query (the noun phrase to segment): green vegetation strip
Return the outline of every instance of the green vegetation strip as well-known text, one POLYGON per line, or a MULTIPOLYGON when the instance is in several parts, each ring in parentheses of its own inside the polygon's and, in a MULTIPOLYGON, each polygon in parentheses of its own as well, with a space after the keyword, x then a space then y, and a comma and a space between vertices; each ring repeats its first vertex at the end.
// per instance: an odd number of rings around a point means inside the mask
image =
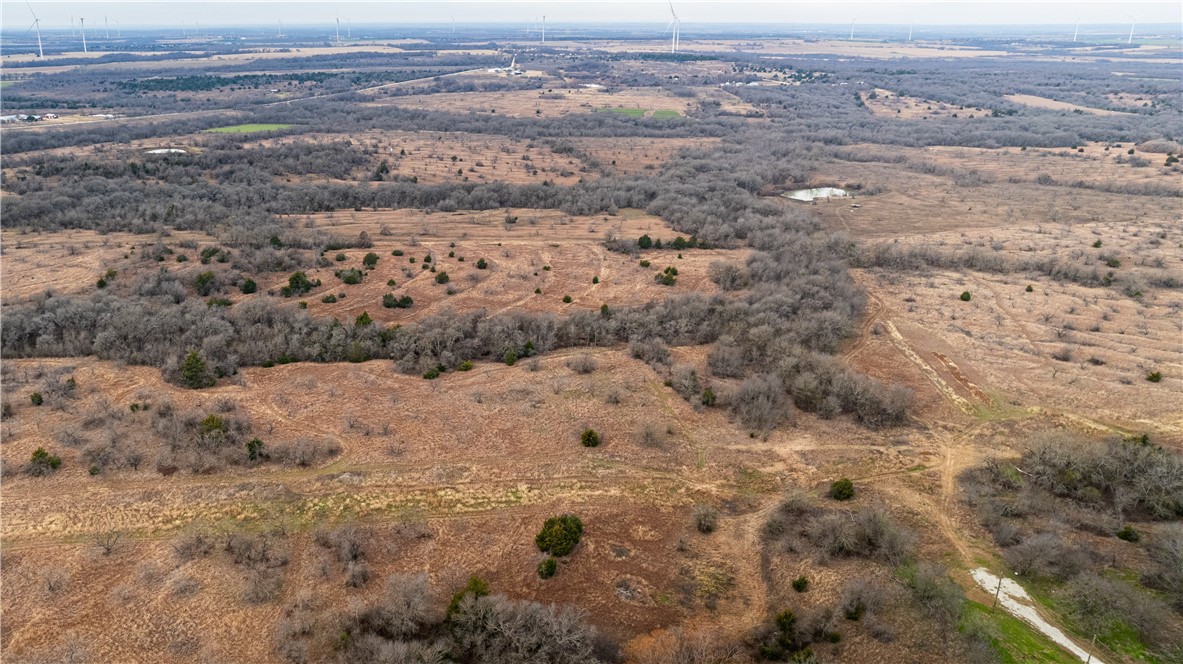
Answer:
POLYGON ((1000 607, 993 610, 981 604, 971 601, 966 603, 965 615, 962 622, 963 630, 970 621, 975 621, 984 626, 989 634, 990 641, 1002 664, 1022 664, 1028 662, 1071 664, 1080 664, 1077 659, 1022 621, 1010 615, 1000 607))
POLYGON ((293 125, 290 124, 244 124, 208 129, 207 132, 216 133, 248 133, 266 131, 272 131, 289 128, 293 125))

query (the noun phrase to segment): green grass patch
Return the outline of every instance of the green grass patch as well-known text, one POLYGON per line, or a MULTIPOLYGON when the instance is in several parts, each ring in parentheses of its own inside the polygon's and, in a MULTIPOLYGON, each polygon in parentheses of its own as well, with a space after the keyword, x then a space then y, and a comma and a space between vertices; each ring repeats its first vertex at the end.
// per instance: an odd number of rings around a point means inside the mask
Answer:
POLYGON ((680 112, 673 110, 654 110, 651 117, 655 119, 676 119, 682 117, 680 112))
POLYGON ((646 109, 636 108, 598 108, 596 112, 609 112, 637 118, 643 117, 646 112, 646 109))
POLYGON ((1007 613, 1000 607, 993 610, 981 604, 970 601, 965 604, 965 615, 962 622, 973 620, 982 621, 990 635, 991 643, 1003 664, 1025 664, 1029 662, 1068 664, 1079 664, 1079 660, 1030 626, 1007 613))
MULTIPOLYGON (((1095 632, 1097 643, 1134 661, 1158 664, 1163 661, 1153 653, 1134 628, 1123 621, 1117 620, 1095 632)), ((1070 635, 1077 637, 1078 642, 1085 642, 1092 638, 1094 631, 1084 627, 1075 619, 1063 595, 1058 592, 1064 585, 1052 581, 1043 580, 1024 583, 1030 595, 1045 607, 1054 611, 1070 635)), ((1137 574, 1129 570, 1110 570, 1103 576, 1138 587, 1137 574)))
POLYGON ((8 80, 10 81, 0 81, 0 88, 4 88, 13 85, 19 81, 14 81, 8 80))
POLYGON ((279 130, 288 128, 292 126, 291 124, 281 124, 277 123, 269 124, 264 124, 253 123, 249 124, 244 124, 208 129, 207 132, 212 133, 248 133, 279 130))

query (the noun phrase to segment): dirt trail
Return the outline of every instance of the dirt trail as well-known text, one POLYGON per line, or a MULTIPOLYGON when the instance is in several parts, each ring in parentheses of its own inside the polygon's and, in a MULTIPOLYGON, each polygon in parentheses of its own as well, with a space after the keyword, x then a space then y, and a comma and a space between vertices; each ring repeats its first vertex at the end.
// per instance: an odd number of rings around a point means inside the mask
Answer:
MULTIPOLYGON (((941 436, 938 440, 942 461, 939 468, 939 503, 934 505, 931 500, 908 490, 895 493, 921 513, 932 516, 944 539, 956 549, 960 563, 964 568, 973 570, 971 576, 959 573, 953 576, 970 593, 977 593, 981 578, 995 578, 979 565, 979 561, 993 559, 993 552, 969 539, 958 525, 956 505, 958 498, 957 477, 959 473, 978 462, 983 455, 971 442, 987 425, 981 421, 961 427, 961 431, 950 436, 941 436)), ((935 369, 916 353, 891 320, 886 319, 887 309, 881 300, 873 296, 871 300, 879 304, 863 325, 864 337, 872 324, 881 323, 888 331, 891 343, 905 358, 918 367, 944 398, 968 415, 975 415, 974 406, 950 387, 935 369)), ((1024 593, 1025 602, 1020 607, 1027 614, 1020 617, 1052 636, 1053 640, 1083 661, 1090 658, 1089 653, 1064 632, 1055 616, 1050 614, 1024 593)), ((937 357, 951 374, 974 398, 989 402, 985 391, 965 378, 964 373, 948 358, 936 352, 937 357)), ((1090 428, 1113 431, 1113 427, 1076 414, 1056 413, 1090 428)), ((926 422, 933 431, 954 428, 956 423, 926 422)), ((861 351, 865 344, 860 343, 854 350, 861 351)))
POLYGON ((888 332, 890 340, 904 356, 921 370, 928 379, 945 398, 956 406, 963 412, 969 415, 974 414, 974 409, 968 400, 958 394, 940 375, 936 370, 913 350, 891 320, 885 320, 883 323, 888 332))

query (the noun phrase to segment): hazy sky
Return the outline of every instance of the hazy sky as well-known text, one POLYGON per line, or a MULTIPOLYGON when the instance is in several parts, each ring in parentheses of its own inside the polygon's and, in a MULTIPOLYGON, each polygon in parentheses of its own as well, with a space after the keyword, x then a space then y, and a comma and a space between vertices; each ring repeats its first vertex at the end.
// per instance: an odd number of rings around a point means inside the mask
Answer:
MULTIPOLYGON (((287 25, 332 23, 335 17, 349 17, 353 23, 444 23, 454 18, 461 23, 507 22, 527 23, 545 14, 549 24, 596 22, 665 23, 669 18, 669 5, 663 0, 514 0, 420 1, 384 0, 379 2, 262 0, 251 2, 212 0, 161 0, 134 2, 114 2, 99 0, 30 0, 33 11, 41 18, 43 30, 68 28, 71 17, 86 17, 88 24, 100 28, 104 16, 125 26, 176 26, 182 23, 210 26, 273 24, 281 18, 287 25)), ((997 0, 989 2, 948 0, 912 2, 894 0, 847 2, 764 1, 678 0, 673 4, 684 23, 848 23, 852 18, 863 24, 1034 24, 1127 23, 1135 16, 1139 23, 1180 23, 1183 19, 1183 2, 1176 0, 1082 2, 1066 0, 1039 1, 997 0)), ((33 20, 23 0, 0 0, 0 25, 7 30, 23 29, 33 20)))

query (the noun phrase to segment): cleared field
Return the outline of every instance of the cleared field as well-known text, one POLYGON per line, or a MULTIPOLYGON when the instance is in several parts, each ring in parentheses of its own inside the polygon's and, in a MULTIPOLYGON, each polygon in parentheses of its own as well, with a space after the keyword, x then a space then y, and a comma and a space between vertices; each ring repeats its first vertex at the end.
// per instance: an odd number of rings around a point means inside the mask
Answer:
MULTIPOLYGON (((1018 271, 1006 274, 939 270, 911 273, 874 270, 860 278, 877 300, 894 315, 895 327, 981 418, 1025 419, 1042 410, 1098 430, 1133 434, 1148 431, 1157 439, 1183 446, 1183 407, 1164 407, 1183 386, 1183 350, 1178 312, 1183 310, 1183 294, 1176 289, 1148 288, 1142 296, 1131 297, 1118 288, 1093 288, 1018 271), (1162 382, 1149 382, 1145 376, 1157 371, 1163 374, 1162 382), (961 292, 971 292, 970 302, 960 301, 961 292)), ((1041 230, 1030 226, 976 231, 951 231, 900 238, 900 243, 953 250, 973 249, 1013 260, 1056 256, 1083 266, 1096 265, 1107 271, 1102 254, 1121 261, 1114 274, 1137 273, 1140 264, 1161 261, 1161 270, 1178 275, 1183 268, 1178 256, 1166 249, 1183 241, 1183 232, 1172 224, 1143 222, 1136 225, 1099 223, 1062 225, 1041 230)))
MULTIPOLYGON (((513 311, 560 312, 637 304, 683 292, 714 292, 718 290, 707 277, 708 264, 721 259, 742 262, 747 250, 686 250, 678 260, 676 250, 645 251, 636 259, 606 250, 601 243, 607 235, 634 239, 644 234, 669 240, 677 236, 661 219, 625 209, 618 216, 574 217, 555 211, 511 209, 427 214, 417 211, 340 212, 313 217, 317 227, 348 238, 365 230, 374 241, 374 248, 342 250, 347 259, 329 268, 307 270, 310 279, 321 279, 323 285, 302 297, 311 313, 350 321, 365 311, 379 323, 403 322, 446 311, 486 310, 491 314, 513 311), (358 285, 346 285, 334 275, 335 270, 361 266, 362 257, 371 250, 380 256, 377 266, 358 285), (415 305, 409 309, 387 309, 382 306, 383 294, 410 295, 415 305), (657 284, 653 276, 668 266, 676 266, 680 272, 674 287, 657 284), (446 285, 437 283, 436 275, 442 271, 450 277, 446 285), (436 272, 424 268, 424 258, 430 254, 436 272), (322 297, 336 295, 337 303, 322 303, 322 297), (475 265, 483 258, 488 266, 483 270, 475 265), (650 260, 649 268, 640 267, 639 260, 650 260), (404 252, 403 256, 390 255, 396 249, 404 252), (507 216, 518 220, 507 225, 507 216)), ((258 279, 260 291, 277 290, 287 283, 287 273, 258 279)))
MULTIPOLYGON (((517 184, 540 184, 545 181, 561 185, 570 185, 596 176, 586 170, 580 160, 570 155, 556 154, 545 144, 499 136, 458 132, 405 132, 372 130, 350 136, 352 143, 374 150, 374 162, 371 171, 385 161, 390 171, 384 174, 384 179, 415 178, 417 182, 428 184, 447 182, 505 182, 517 184)), ((281 136, 244 144, 244 147, 283 145, 307 141, 340 140, 340 135, 302 134, 298 136, 281 136)))
MULTIPOLYGON (((959 409, 983 419, 1025 420, 1041 413, 1054 415, 1073 426, 1130 433, 1145 432, 1183 446, 1183 410, 1163 407, 1183 376, 1183 350, 1178 343, 1183 296, 1178 289, 1142 287, 1133 297, 1119 286, 1091 287, 1017 271, 1007 273, 932 269, 915 272, 878 268, 859 275, 873 297, 871 321, 881 322, 880 335, 867 343, 886 348, 907 344, 959 409), (1145 380, 1155 370, 1164 374, 1161 384, 1145 380), (963 303, 958 296, 967 290, 973 299, 963 303)), ((832 225, 869 244, 880 242, 952 253, 974 253, 1010 265, 1052 259, 1132 284, 1183 270, 1176 248, 1183 239, 1177 224, 1178 197, 1166 195, 1128 195, 1121 188, 1152 186, 1165 193, 1178 189, 1178 171, 1155 166, 1138 168, 1129 163, 1125 147, 1090 144, 1074 149, 993 150, 945 147, 892 149, 891 155, 907 154, 909 167, 873 162, 873 146, 854 146, 853 151, 870 162, 840 162, 821 171, 819 181, 860 184, 875 193, 847 201, 820 202, 811 207, 832 225), (1114 191, 1059 185, 1077 182, 1116 187, 1114 191), (938 176, 926 164, 949 169, 938 176)))
POLYGON ((1127 154, 1133 144, 1086 143, 1074 147, 1048 148, 1011 148, 995 149, 936 146, 921 148, 900 147, 888 151, 872 145, 851 146, 851 150, 859 154, 859 159, 881 156, 884 162, 906 155, 915 168, 923 164, 930 164, 951 173, 955 179, 960 175, 963 180, 971 173, 975 173, 988 184, 1003 184, 1040 183, 1086 189, 1083 185, 1110 188, 1116 195, 1127 185, 1131 194, 1142 188, 1156 189, 1163 192, 1180 191, 1178 180, 1183 171, 1178 165, 1165 166, 1165 155, 1136 150, 1134 155, 1127 154))
POLYGON ((1157 101, 1157 95, 1140 95, 1128 93, 1110 93, 1106 95, 1111 103, 1120 106, 1132 108, 1139 108, 1148 107, 1153 103, 1157 101))
POLYGON ((1011 94, 1004 96, 1009 100, 1022 105, 1051 110, 1078 111, 1098 115, 1121 115, 1123 112, 1088 107, 1037 96, 1024 94, 1011 94))
POLYGON ((896 94, 891 91, 878 88, 871 92, 859 92, 860 97, 871 112, 879 116, 905 119, 954 118, 967 120, 989 117, 991 109, 971 108, 896 94))
POLYGON ((566 141, 585 153, 596 159, 613 172, 631 174, 657 170, 678 151, 685 148, 708 147, 716 144, 719 139, 647 138, 600 138, 573 138, 566 141))
MULTIPOLYGON (((127 257, 132 247, 153 243, 157 236, 149 234, 112 233, 101 235, 92 231, 76 230, 61 233, 43 234, 24 234, 5 228, 0 236, 3 247, 3 258, 0 262, 0 279, 3 283, 2 299, 6 304, 50 291, 59 294, 83 293, 94 291, 97 280, 111 268, 124 273, 124 278, 141 268, 127 257)), ((209 243, 214 238, 198 233, 175 232, 171 238, 174 243, 185 239, 209 243)))
POLYGON ((212 133, 250 133, 279 130, 291 127, 293 125, 287 124, 271 123, 267 124, 253 123, 242 124, 209 129, 205 131, 212 133))
MULTIPOLYGON (((338 237, 355 237, 364 230, 374 240, 373 248, 328 252, 327 258, 347 257, 329 267, 306 269, 309 278, 323 284, 301 298, 313 315, 352 320, 365 311, 378 323, 405 322, 445 311, 487 310, 490 314, 511 311, 557 312, 634 305, 684 292, 716 292, 706 273, 711 261, 743 262, 747 250, 709 249, 673 250, 647 250, 635 258, 609 251, 601 245, 606 236, 637 238, 644 234, 671 241, 677 234, 660 219, 635 210, 622 210, 618 216, 573 217, 557 211, 510 209, 429 214, 413 210, 330 213, 301 218, 338 237), (371 251, 381 257, 359 285, 345 285, 335 271, 362 267, 362 256, 371 251), (410 309, 384 308, 383 295, 410 295, 415 303, 410 309), (658 285, 653 276, 668 266, 679 268, 675 286, 658 285), (449 275, 446 285, 435 280, 441 271, 449 275), (640 267, 639 260, 651 261, 650 268, 640 267), (476 267, 480 259, 487 261, 484 269, 476 267), (395 249, 405 252, 403 256, 390 255, 395 249), (337 302, 321 302, 331 294, 337 302)), ((5 230, 3 267, 4 301, 10 304, 51 290, 59 294, 95 292, 97 280, 109 270, 117 272, 109 287, 123 290, 164 266, 189 284, 198 272, 221 267, 199 264, 196 250, 178 247, 186 240, 204 247, 216 244, 216 239, 200 233, 177 232, 161 241, 190 260, 178 264, 172 255, 165 264, 141 259, 132 248, 156 244, 157 236, 120 233, 101 235, 83 230, 59 235, 21 235, 5 230)), ((225 294, 235 302, 276 292, 287 283, 289 272, 249 275, 259 283, 260 295, 242 295, 233 287, 225 294)))
MULTIPOLYGON (((1162 221, 1177 218, 1178 198, 1164 195, 1128 195, 1121 193, 1121 183, 1117 183, 1117 194, 1093 188, 1070 186, 1081 177, 1076 164, 1089 168, 1098 166, 1094 159, 1059 156, 1062 151, 1050 151, 1045 155, 1036 155, 1031 148, 1021 155, 997 156, 990 150, 975 157, 1006 164, 1020 170, 1016 181, 983 173, 988 164, 983 162, 981 170, 957 167, 945 175, 934 174, 925 166, 910 170, 895 163, 840 161, 817 170, 814 180, 856 190, 855 209, 849 200, 819 201, 813 204, 825 220, 859 238, 892 238, 915 234, 963 229, 1050 225, 1107 221, 1117 224, 1139 224, 1148 219, 1162 221), (1042 185, 1035 180, 1044 169, 1065 179, 1042 185), (874 195, 858 195, 869 190, 874 195)), ((1132 170, 1130 187, 1141 187, 1142 170, 1155 175, 1149 183, 1169 191, 1171 175, 1158 175, 1156 169, 1102 163, 1099 167, 1119 172, 1121 168, 1132 170)), ((940 161, 942 151, 975 151, 959 148, 934 149, 933 156, 940 161)), ((930 158, 929 153, 916 153, 921 162, 930 158)))
POLYGON ((696 100, 674 96, 657 89, 627 88, 613 92, 591 88, 563 88, 557 84, 544 90, 443 93, 386 98, 369 104, 374 105, 393 105, 402 107, 451 112, 493 113, 515 117, 552 117, 575 113, 593 112, 600 109, 616 109, 620 111, 645 109, 641 113, 658 110, 674 111, 684 115, 694 106, 696 100))

